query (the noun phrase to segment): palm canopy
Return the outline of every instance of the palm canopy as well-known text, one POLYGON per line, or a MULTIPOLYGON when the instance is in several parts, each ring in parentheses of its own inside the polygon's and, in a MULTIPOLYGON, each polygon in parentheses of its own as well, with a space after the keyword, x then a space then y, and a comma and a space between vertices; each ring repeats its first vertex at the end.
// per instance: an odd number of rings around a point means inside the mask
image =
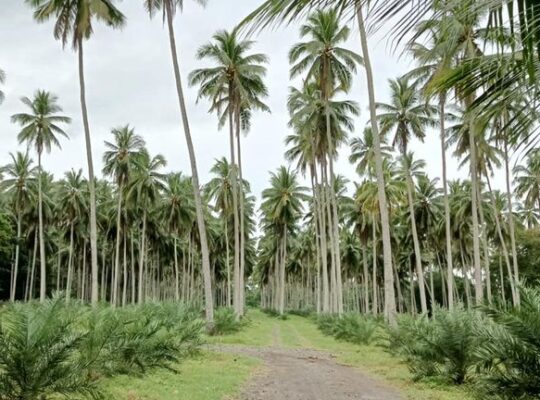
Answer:
POLYGON ((27 205, 31 203, 34 195, 33 190, 36 178, 36 169, 33 165, 33 162, 28 153, 17 152, 16 154, 10 153, 11 162, 1 169, 0 172, 5 175, 3 180, 1 181, 0 188, 11 196, 13 206, 16 213, 20 213, 27 205))
POLYGON ((198 98, 208 98, 211 102, 210 111, 218 114, 220 127, 225 124, 230 111, 238 111, 254 109, 269 111, 268 106, 261 100, 269 94, 263 79, 266 73, 267 56, 261 53, 249 53, 254 44, 253 41, 239 39, 237 29, 231 32, 225 31, 218 31, 213 37, 212 41, 200 47, 197 52, 197 58, 201 60, 206 59, 212 61, 214 65, 208 68, 196 69, 189 74, 189 82, 191 86, 200 85, 198 98))
POLYGON ((377 109, 381 112, 376 116, 380 122, 381 130, 381 135, 392 134, 393 138, 392 142, 402 153, 406 153, 412 136, 422 142, 426 133, 426 128, 433 126, 437 123, 433 117, 438 112, 436 108, 424 102, 421 96, 421 93, 415 85, 411 85, 408 78, 401 78, 389 80, 391 98, 390 103, 377 103, 377 109))
MULTIPOLYGON (((350 142, 351 155, 350 153, 349 161, 357 166, 357 173, 360 175, 374 176, 375 164, 375 153, 373 141, 373 133, 372 128, 368 127, 364 129, 362 137, 355 137, 350 142)), ((380 137, 381 148, 381 154, 384 159, 388 159, 391 158, 392 151, 392 147, 387 145, 384 135, 380 137)))
POLYGON ((165 176, 159 171, 166 165, 166 161, 162 155, 157 155, 152 158, 146 149, 142 149, 137 159, 132 180, 128 188, 128 197, 137 201, 141 207, 147 207, 155 203, 158 197, 159 191, 163 189, 165 176))
POLYGON ((290 116, 289 126, 296 131, 286 139, 286 144, 291 146, 285 157, 290 160, 297 160, 301 170, 305 171, 306 166, 315 160, 319 160, 327 155, 330 148, 326 133, 326 115, 328 111, 330 122, 330 135, 332 142, 331 147, 333 151, 332 157, 337 157, 337 149, 346 142, 348 133, 354 131, 354 117, 359 115, 359 107, 356 102, 345 100, 341 101, 333 100, 326 102, 322 101, 318 84, 313 82, 303 86, 301 90, 291 87, 287 105, 290 116))
MULTIPOLYGON (((221 212, 224 217, 229 217, 233 209, 232 197, 233 197, 232 189, 233 169, 228 161, 224 156, 220 159, 216 160, 210 171, 214 176, 205 186, 205 193, 209 199, 214 201, 216 211, 221 212)), ((244 193, 249 192, 249 186, 248 182, 244 180, 243 183, 244 189, 244 193)))
POLYGON ((60 201, 60 209, 66 222, 73 223, 83 217, 88 212, 88 201, 86 192, 87 188, 87 181, 83 178, 82 169, 77 171, 73 170, 66 172, 63 180, 61 181, 58 189, 58 193, 60 201))
POLYGON ((136 161, 135 158, 138 156, 145 145, 143 138, 135 133, 134 129, 126 126, 113 129, 111 133, 114 135, 114 142, 105 141, 106 150, 103 156, 104 167, 103 168, 103 173, 113 177, 119 186, 123 186, 128 182, 130 174, 136 161))
MULTIPOLYGON (((152 18, 157 12, 161 11, 163 14, 164 21, 166 17, 165 13, 168 8, 173 14, 173 16, 177 9, 183 10, 184 4, 184 0, 144 0, 144 8, 149 14, 152 18)), ((205 7, 207 0, 193 0, 197 3, 205 7)))
POLYGON ((35 147, 38 154, 42 154, 43 150, 50 152, 53 145, 61 147, 57 135, 68 138, 68 134, 59 125, 72 122, 69 117, 57 114, 63 110, 57 103, 58 99, 57 96, 42 90, 38 90, 35 94, 33 99, 26 97, 21 98, 22 103, 30 109, 28 113, 24 113, 14 114, 11 118, 12 122, 19 124, 22 128, 18 136, 19 143, 25 142, 35 147))
POLYGON ((166 227, 175 234, 179 234, 183 231, 189 231, 193 225, 195 220, 195 209, 192 186, 190 178, 182 175, 181 173, 170 173, 165 178, 165 183, 162 190, 163 194, 161 204, 161 214, 166 227))
POLYGON ((306 193, 307 189, 299 184, 296 174, 286 167, 282 166, 275 173, 271 173, 270 183, 270 187, 264 190, 262 194, 263 201, 261 208, 265 215, 267 225, 275 228, 279 233, 284 229, 291 229, 295 223, 301 216, 303 206, 302 202, 307 199, 306 193))
POLYGON ((340 46, 349 39, 350 29, 346 26, 341 26, 338 10, 319 10, 309 16, 307 23, 300 28, 301 38, 308 38, 307 42, 298 43, 289 51, 289 58, 292 65, 290 73, 292 79, 307 71, 306 81, 314 80, 318 83, 324 98, 329 98, 334 91, 336 87, 346 91, 350 88, 353 73, 355 73, 357 65, 362 63, 362 58, 352 51, 340 46))
POLYGON ((536 150, 528 156, 526 165, 517 166, 514 171, 517 175, 516 180, 516 193, 524 198, 525 204, 528 208, 533 209, 536 205, 540 212, 540 150, 536 150))
POLYGON ((94 19, 104 22, 107 25, 113 27, 122 27, 125 22, 125 17, 114 4, 113 0, 24 0, 35 9, 34 14, 34 18, 41 23, 52 18, 56 18, 54 29, 54 37, 62 42, 64 46, 70 41, 74 49, 78 49, 84 39, 89 39, 93 33, 94 29, 94 19))

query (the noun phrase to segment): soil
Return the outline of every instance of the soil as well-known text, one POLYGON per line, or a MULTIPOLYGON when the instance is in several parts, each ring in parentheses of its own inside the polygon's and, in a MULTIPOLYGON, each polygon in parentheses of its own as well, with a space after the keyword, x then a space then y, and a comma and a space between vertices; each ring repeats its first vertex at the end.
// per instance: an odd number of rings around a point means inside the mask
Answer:
POLYGON ((338 364, 330 354, 308 349, 288 349, 279 347, 257 348, 238 346, 219 346, 218 351, 246 355, 262 359, 265 367, 247 384, 240 397, 241 400, 400 400, 405 399, 397 391, 374 378, 370 377, 351 367, 338 364))

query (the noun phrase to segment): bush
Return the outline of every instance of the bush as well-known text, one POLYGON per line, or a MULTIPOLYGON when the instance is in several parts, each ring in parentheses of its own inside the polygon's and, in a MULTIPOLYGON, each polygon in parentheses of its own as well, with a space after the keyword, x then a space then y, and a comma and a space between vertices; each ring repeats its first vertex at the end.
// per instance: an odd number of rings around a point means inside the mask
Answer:
POLYGON ((540 289, 524 289, 521 293, 521 303, 520 308, 508 311, 500 308, 488 308, 482 309, 493 323, 485 324, 479 327, 480 345, 476 352, 479 362, 481 387, 485 393, 485 398, 516 399, 526 399, 540 398, 540 289))
POLYGON ((262 311, 267 315, 271 317, 277 318, 283 320, 287 320, 288 318, 287 314, 281 314, 276 310, 270 308, 262 309, 262 311))
POLYGON ((237 320, 234 310, 231 308, 221 308, 217 309, 214 315, 214 324, 213 329, 211 333, 213 335, 224 335, 234 333, 239 331, 245 323, 241 320, 237 320))
POLYGON ((327 335, 334 336, 336 339, 362 345, 367 345, 371 343, 375 337, 378 325, 374 320, 358 314, 349 313, 340 317, 332 315, 321 315, 317 320, 317 325, 322 332, 327 335))
POLYGON ((415 380, 432 376, 441 377, 457 384, 465 383, 475 363, 474 352, 479 342, 474 330, 477 325, 484 323, 479 313, 460 310, 450 312, 437 309, 432 320, 423 317, 417 320, 410 318, 405 318, 400 321, 397 328, 389 328, 387 349, 391 352, 404 358, 415 380))
POLYGON ((2 311, 0 325, 0 400, 38 400, 54 394, 76 395, 98 399, 102 395, 97 386, 99 377, 121 374, 143 373, 153 367, 173 369, 174 364, 196 351, 201 343, 204 324, 193 311, 174 305, 151 304, 123 309, 114 309, 106 307, 92 309, 76 304, 65 306, 63 297, 56 297, 42 305, 32 304, 8 306, 2 311))
POLYGON ((15 305, 6 307, 2 314, 0 326, 0 400, 37 400, 53 394, 72 395, 76 394, 99 399, 101 394, 94 380, 85 373, 86 366, 78 355, 80 346, 88 333, 76 329, 76 314, 65 308, 63 300, 58 297, 41 305, 15 305))

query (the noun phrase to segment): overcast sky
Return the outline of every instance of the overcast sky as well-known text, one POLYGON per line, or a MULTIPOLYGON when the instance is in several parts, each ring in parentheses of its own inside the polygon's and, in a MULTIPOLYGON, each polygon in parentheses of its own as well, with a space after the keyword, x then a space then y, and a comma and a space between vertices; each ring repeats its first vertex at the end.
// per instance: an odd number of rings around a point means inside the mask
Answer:
MULTIPOLYGON (((181 170, 189 173, 189 163, 179 116, 167 36, 160 17, 150 20, 144 11, 141 0, 125 0, 117 4, 127 17, 127 25, 119 32, 103 26, 96 26, 96 32, 85 48, 85 61, 88 105, 96 170, 100 170, 104 140, 110 140, 112 128, 130 123, 146 141, 150 152, 163 154, 168 162, 167 170, 181 170)), ((32 21, 32 12, 23 0, 2 0, 10 3, 0 14, 0 68, 6 72, 7 79, 3 89, 7 97, 0 107, 0 166, 9 162, 9 153, 25 147, 17 144, 18 127, 10 123, 10 115, 25 110, 20 101, 21 96, 32 96, 36 89, 45 89, 58 95, 60 104, 74 121, 67 129, 71 140, 62 140, 62 150, 55 150, 44 157, 44 167, 58 177, 71 168, 86 168, 84 141, 80 112, 76 54, 53 39, 52 23, 38 24, 32 21)), ((216 30, 232 28, 262 0, 212 0, 204 10, 192 1, 186 1, 183 15, 178 15, 175 24, 181 69, 187 91, 188 108, 201 180, 205 183, 209 178, 209 170, 215 159, 228 155, 228 134, 218 130, 216 116, 207 113, 208 105, 204 102, 196 103, 196 88, 187 89, 186 76, 191 70, 204 66, 204 62, 197 61, 194 56, 197 48, 208 41, 216 30)), ((288 133, 286 102, 289 84, 287 52, 298 40, 298 26, 263 32, 258 36, 255 51, 268 54, 270 61, 266 80, 270 95, 268 101, 272 114, 255 114, 251 131, 243 143, 244 173, 257 197, 267 184, 269 172, 284 164, 284 139, 288 133)), ((382 30, 370 40, 376 83, 377 101, 386 101, 388 97, 387 80, 401 75, 412 66, 408 60, 390 52, 382 30)), ((417 156, 426 160, 430 177, 440 176, 440 147, 436 132, 431 132, 423 144, 413 143, 411 148, 417 156)), ((366 89, 363 70, 360 70, 349 98, 360 103, 362 113, 356 124, 356 136, 362 132, 368 117, 366 89)), ((352 180, 357 179, 353 168, 348 162, 349 149, 342 147, 336 171, 352 180)), ((466 171, 458 171, 456 159, 449 161, 449 178, 466 177, 466 171)), ((354 29, 348 47, 359 52, 358 34, 354 29)), ((496 186, 501 187, 503 177, 495 177, 496 186)))

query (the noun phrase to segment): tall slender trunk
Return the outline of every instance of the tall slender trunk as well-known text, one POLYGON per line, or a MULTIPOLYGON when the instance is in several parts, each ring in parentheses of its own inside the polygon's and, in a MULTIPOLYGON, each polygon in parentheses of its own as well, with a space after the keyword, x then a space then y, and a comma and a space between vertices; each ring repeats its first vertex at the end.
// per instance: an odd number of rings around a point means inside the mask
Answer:
POLYGON ((321 166, 321 177, 323 184, 323 191, 324 207, 323 212, 324 212, 323 216, 328 224, 328 235, 330 243, 331 268, 330 271, 330 310, 332 313, 336 313, 338 308, 337 293, 336 264, 336 255, 334 243, 336 239, 334 236, 333 221, 331 209, 328 177, 326 160, 324 160, 321 166))
POLYGON ((373 132, 373 139, 376 167, 376 172, 378 188, 378 193, 382 233, 384 266, 385 298, 385 316, 388 323, 392 326, 396 326, 397 322, 396 317, 396 306, 392 262, 392 253, 388 210, 385 189, 385 184, 383 168, 383 161, 381 152, 379 127, 376 118, 376 105, 373 73, 370 59, 361 1, 356 0, 356 11, 360 34, 360 38, 365 67, 369 99, 371 127, 373 132))
MULTIPOLYGON (((326 87, 323 93, 323 100, 325 103, 326 137, 328 144, 328 163, 330 175, 330 180, 328 188, 332 219, 331 230, 332 228, 334 258, 335 256, 336 294, 335 292, 337 311, 340 316, 343 312, 343 303, 342 286, 341 265, 340 248, 339 225, 337 205, 336 194, 334 188, 335 177, 333 165, 333 159, 334 149, 331 128, 331 122, 329 104, 329 91, 326 87)), ((327 80, 329 71, 327 63, 325 61, 325 81, 327 80)))
POLYGON ((166 1, 166 13, 170 45, 177 91, 179 100, 179 104, 189 155, 190 161, 195 202, 196 214, 200 240, 204 286, 206 319, 209 324, 213 324, 213 315, 214 317, 211 281, 209 253, 202 200, 201 198, 199 180, 195 154, 188 119, 183 91, 176 47, 173 23, 173 13, 171 7, 174 5, 166 1))
POLYGON ((225 232, 226 254, 226 262, 227 284, 227 307, 230 307, 232 305, 231 292, 231 282, 230 259, 230 248, 229 244, 228 225, 228 215, 225 215, 225 232))
MULTIPOLYGON (((481 234, 482 246, 484 254, 484 268, 486 276, 486 290, 488 303, 491 304, 492 302, 491 284, 490 267, 490 256, 488 242, 487 231, 487 227, 485 221, 483 210, 483 203, 479 185, 477 188, 478 209, 481 228, 482 229, 481 234)), ((478 177, 479 183, 481 183, 481 177, 478 177)))
POLYGON ((446 157, 445 124, 445 114, 446 94, 442 93, 439 98, 439 107, 441 152, 442 166, 443 196, 445 215, 445 231, 446 249, 447 271, 447 281, 448 309, 452 312, 454 304, 454 290, 453 288, 454 282, 452 246, 451 225, 451 220, 448 191, 447 172, 446 157))
POLYGON ((83 246, 83 255, 82 253, 83 260, 82 273, 81 292, 81 296, 80 300, 84 301, 85 300, 86 290, 86 258, 87 260, 86 253, 86 241, 84 241, 83 246))
POLYGON ((135 265, 134 248, 133 231, 131 231, 130 238, 130 255, 131 277, 131 303, 135 305, 136 297, 136 282, 135 265))
POLYGON ((280 270, 281 270, 280 274, 279 295, 279 312, 282 316, 284 314, 285 306, 285 285, 286 279, 285 279, 287 259, 287 230, 285 225, 283 231, 283 235, 281 241, 281 263, 280 270))
MULTIPOLYGON (((33 253, 31 270, 29 286, 28 295, 28 299, 33 299, 34 297, 34 287, 35 269, 37 256, 38 244, 38 234, 37 229, 34 236, 34 246, 33 253)), ((25 298, 27 297, 25 294, 25 298)))
POLYGON ((239 239, 240 244, 239 279, 240 286, 239 289, 239 301, 240 315, 244 315, 244 296, 245 286, 244 282, 245 270, 245 231, 244 198, 243 176, 242 165, 241 140, 240 112, 237 106, 236 115, 236 130, 237 152, 238 157, 239 191, 239 212, 240 216, 239 221, 239 239))
POLYGON ((179 283, 179 268, 178 264, 177 245, 177 238, 175 234, 174 241, 174 258, 175 278, 175 300, 178 302, 180 300, 179 283))
POLYGON ((374 214, 372 217, 373 230, 372 228, 372 244, 373 260, 372 283, 372 288, 373 294, 372 296, 373 300, 372 311, 373 315, 377 316, 379 307, 378 303, 377 272, 377 238, 376 231, 377 223, 374 214))
MULTIPOLYGON (((509 280, 511 291, 513 304, 517 307, 516 289, 511 266, 509 255, 505 240, 503 235, 500 221, 498 211, 496 207, 496 200, 493 194, 490 179, 488 174, 486 174, 486 179, 491 199, 492 209, 494 216, 496 227, 497 232, 501 246, 501 248, 509 274, 509 280)), ((504 286, 502 289, 504 293, 504 286)))
POLYGON ((313 197, 313 208, 314 226, 316 245, 316 265, 317 269, 316 286, 316 305, 317 315, 321 312, 322 307, 321 296, 321 234, 319 220, 318 205, 316 183, 315 184, 316 167, 312 164, 310 167, 310 176, 311 186, 313 197))
POLYGON ((124 229, 123 236, 123 275, 122 302, 122 306, 125 307, 127 303, 127 286, 128 280, 127 259, 127 234, 125 230, 124 229))
POLYGON ((367 256, 366 245, 362 243, 362 252, 363 266, 364 294, 365 314, 369 313, 369 278, 368 261, 367 256))
POLYGON ((38 182, 38 209, 39 231, 39 241, 40 263, 40 302, 43 303, 46 298, 46 281, 47 279, 45 246, 44 239, 43 209, 42 190, 42 173, 41 154, 41 150, 38 150, 38 169, 39 173, 38 182))
POLYGON ((66 287, 66 303, 69 303, 71 296, 72 280, 73 280, 72 276, 73 264, 73 254, 74 232, 74 223, 75 222, 71 221, 70 226, 70 242, 68 258, 68 267, 66 287))
POLYGON ((86 98, 84 71, 83 38, 78 39, 78 62, 80 90, 80 99, 85 137, 85 141, 89 180, 88 181, 90 200, 90 236, 91 258, 91 301, 92 305, 97 305, 98 301, 98 273, 97 232, 96 201, 94 172, 92 152, 91 137, 89 125, 86 98))
POLYGON ((314 178, 317 195, 315 199, 316 203, 316 211, 318 215, 319 228, 321 243, 322 278, 323 294, 322 309, 323 313, 328 313, 330 309, 329 278, 328 273, 328 257, 326 224, 324 216, 323 191, 322 184, 319 184, 316 167, 314 169, 314 178))
POLYGON ((17 236, 16 241, 17 239, 15 250, 15 257, 13 275, 11 288, 10 295, 10 301, 14 303, 16 296, 17 283, 18 271, 19 259, 20 247, 20 243, 22 232, 22 216, 20 210, 17 213, 17 236))
POLYGON ((141 234, 139 249, 139 269, 138 292, 138 304, 142 304, 144 300, 143 286, 144 274, 144 264, 145 260, 144 260, 146 252, 145 253, 146 231, 147 219, 146 206, 143 212, 143 224, 141 234))
POLYGON ((514 218, 513 211, 512 188, 511 190, 509 161, 508 142, 505 134, 504 143, 504 152, 505 170, 506 192, 508 212, 508 217, 510 234, 513 269, 513 273, 514 283, 516 287, 515 296, 516 305, 520 305, 520 296, 519 287, 520 283, 519 278, 519 269, 517 257, 517 253, 514 218))
MULTIPOLYGON (((425 283, 420 246, 417 230, 414 207, 413 188, 413 183, 409 168, 407 166, 406 177, 406 181, 408 201, 409 211, 411 223, 411 228, 413 239, 413 244, 415 256, 415 261, 416 271, 419 283, 419 287, 421 310, 422 314, 427 314, 428 310, 425 288, 425 283)), ((405 153, 402 157, 406 157, 405 153)))
POLYGON ((113 308, 117 305, 118 299, 119 276, 120 266, 120 242, 121 220, 122 198, 122 186, 118 184, 118 199, 117 204, 116 233, 116 241, 114 275, 113 285, 112 292, 112 299, 111 303, 113 308))

